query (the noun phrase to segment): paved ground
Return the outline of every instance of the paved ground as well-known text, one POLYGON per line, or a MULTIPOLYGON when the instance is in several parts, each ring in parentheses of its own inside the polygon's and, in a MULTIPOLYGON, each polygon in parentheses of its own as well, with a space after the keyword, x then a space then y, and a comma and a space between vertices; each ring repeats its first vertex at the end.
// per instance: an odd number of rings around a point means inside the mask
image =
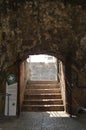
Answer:
POLYGON ((0 130, 86 130, 86 114, 78 115, 80 116, 76 117, 71 118, 66 114, 63 112, 58 113, 56 112, 37 112, 39 113, 34 112, 30 112, 24 113, 25 112, 21 113, 20 117, 18 118, 2 119, 0 119, 0 130))

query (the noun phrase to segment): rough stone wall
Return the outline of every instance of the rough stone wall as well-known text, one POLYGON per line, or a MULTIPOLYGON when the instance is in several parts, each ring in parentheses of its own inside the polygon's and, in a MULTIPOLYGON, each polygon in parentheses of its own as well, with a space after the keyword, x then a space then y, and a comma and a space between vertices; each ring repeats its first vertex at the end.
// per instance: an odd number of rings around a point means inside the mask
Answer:
POLYGON ((30 54, 49 54, 57 57, 65 61, 65 59, 69 54, 72 59, 72 64, 76 69, 77 71, 81 76, 85 86, 86 86, 86 81, 84 80, 86 76, 86 55, 85 57, 86 51, 86 4, 85 0, 76 0, 74 4, 74 0, 71 1, 67 0, 52 0, 54 1, 48 0, 0 0, 0 83, 3 77, 4 77, 5 73, 4 71, 11 65, 12 65, 19 60, 22 60, 26 58, 30 54))
POLYGON ((77 86, 74 90, 73 88, 72 95, 72 107, 73 113, 79 112, 78 111, 81 107, 86 108, 86 89, 77 88, 77 86))
POLYGON ((60 56, 64 58, 68 55, 71 50, 71 53, 73 62, 78 68, 82 66, 86 73, 85 55, 86 45, 86 11, 84 7, 83 9, 83 6, 79 4, 74 5, 70 3, 66 5, 62 2, 61 1, 63 0, 56 0, 52 1, 48 0, 40 0, 42 1, 34 0, 23 0, 17 2, 13 0, 12 1, 8 0, 5 0, 5 3, 1 0, 2 2, 0 5, 3 5, 1 9, 0 20, 0 56, 1 56, 0 60, 0 64, 1 70, 3 65, 5 68, 11 64, 13 64, 18 58, 19 57, 21 59, 27 57, 28 54, 43 53, 48 53, 56 56, 60 56))

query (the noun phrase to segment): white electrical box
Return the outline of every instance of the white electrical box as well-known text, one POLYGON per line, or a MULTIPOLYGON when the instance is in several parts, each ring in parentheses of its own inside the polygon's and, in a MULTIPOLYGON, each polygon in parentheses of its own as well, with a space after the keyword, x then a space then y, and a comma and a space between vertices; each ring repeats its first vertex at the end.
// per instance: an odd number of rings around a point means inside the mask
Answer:
POLYGON ((12 82, 12 80, 14 80, 15 77, 14 77, 14 75, 12 74, 8 76, 8 82, 6 82, 6 97, 5 97, 5 116, 16 116, 16 111, 17 111, 17 86, 19 85, 17 84, 16 79, 15 82, 14 81, 12 82), (10 82, 11 81, 11 82, 10 82))

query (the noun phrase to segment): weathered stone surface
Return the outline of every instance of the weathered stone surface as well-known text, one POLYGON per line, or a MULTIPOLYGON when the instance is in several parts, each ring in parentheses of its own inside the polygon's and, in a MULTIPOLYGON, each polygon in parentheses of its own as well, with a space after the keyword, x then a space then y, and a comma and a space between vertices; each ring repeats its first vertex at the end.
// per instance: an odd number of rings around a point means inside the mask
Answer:
POLYGON ((53 0, 54 1, 46 0, 40 0, 42 1, 34 0, 17 0, 19 1, 11 0, 1 0, 0 3, 0 12, 1 10, 0 17, 0 69, 2 70, 15 63, 18 59, 25 59, 30 54, 42 54, 42 53, 46 54, 50 54, 60 58, 62 57, 65 60, 66 57, 71 51, 72 63, 76 67, 79 72, 80 73, 84 73, 84 78, 86 75, 86 57, 85 55, 86 49, 86 3, 83 1, 74 1, 70 2, 62 0, 57 0, 59 1, 53 0))

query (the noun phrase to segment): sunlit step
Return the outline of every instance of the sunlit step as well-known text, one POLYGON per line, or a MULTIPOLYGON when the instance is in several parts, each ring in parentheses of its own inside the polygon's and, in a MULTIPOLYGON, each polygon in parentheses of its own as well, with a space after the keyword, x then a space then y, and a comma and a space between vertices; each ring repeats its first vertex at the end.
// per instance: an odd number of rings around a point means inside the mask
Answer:
POLYGON ((52 89, 26 89, 25 93, 28 94, 38 94, 43 93, 41 94, 46 93, 60 93, 61 91, 61 89, 59 87, 58 89, 54 88, 52 89))
POLYGON ((64 106, 62 105, 24 105, 22 109, 22 111, 64 111, 64 106))
POLYGON ((30 94, 24 96, 24 99, 61 99, 61 93, 57 94, 58 93, 51 93, 53 94, 47 93, 45 94, 32 94, 28 95, 30 94))
POLYGON ((39 100, 34 99, 32 100, 24 100, 23 104, 26 105, 39 105, 37 104, 42 105, 48 105, 55 104, 53 105, 59 104, 63 104, 63 103, 62 99, 40 99, 42 100, 38 99, 39 100))

